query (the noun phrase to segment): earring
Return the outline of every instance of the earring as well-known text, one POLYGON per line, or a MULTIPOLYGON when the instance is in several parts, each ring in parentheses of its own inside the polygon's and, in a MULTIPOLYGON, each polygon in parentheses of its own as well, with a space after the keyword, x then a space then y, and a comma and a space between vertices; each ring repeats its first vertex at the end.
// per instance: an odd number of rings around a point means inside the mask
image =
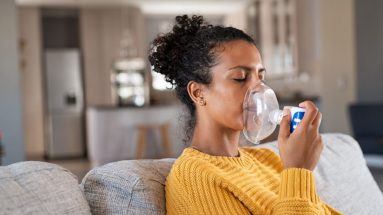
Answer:
POLYGON ((202 98, 199 102, 199 103, 201 106, 205 106, 206 105, 206 101, 203 99, 202 98))

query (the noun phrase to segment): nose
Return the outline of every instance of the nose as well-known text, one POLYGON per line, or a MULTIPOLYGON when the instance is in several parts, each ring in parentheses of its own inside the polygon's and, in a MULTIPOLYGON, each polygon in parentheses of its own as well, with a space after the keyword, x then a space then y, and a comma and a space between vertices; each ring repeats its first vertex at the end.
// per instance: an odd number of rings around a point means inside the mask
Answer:
POLYGON ((262 87, 262 83, 263 83, 261 79, 254 73, 250 76, 250 77, 248 89, 253 90, 259 91, 260 87, 262 87))

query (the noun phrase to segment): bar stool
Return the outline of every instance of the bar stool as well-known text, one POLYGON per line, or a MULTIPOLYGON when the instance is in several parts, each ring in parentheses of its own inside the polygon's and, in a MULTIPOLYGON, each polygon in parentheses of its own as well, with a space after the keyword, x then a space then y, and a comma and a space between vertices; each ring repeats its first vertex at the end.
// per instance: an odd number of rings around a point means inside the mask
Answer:
POLYGON ((169 129, 169 123, 164 123, 162 124, 141 124, 137 125, 138 133, 138 137, 136 155, 136 159, 141 159, 143 158, 145 153, 146 139, 148 131, 152 129, 159 129, 160 131, 160 135, 162 140, 163 152, 163 157, 170 157, 172 154, 172 150, 170 142, 169 129))

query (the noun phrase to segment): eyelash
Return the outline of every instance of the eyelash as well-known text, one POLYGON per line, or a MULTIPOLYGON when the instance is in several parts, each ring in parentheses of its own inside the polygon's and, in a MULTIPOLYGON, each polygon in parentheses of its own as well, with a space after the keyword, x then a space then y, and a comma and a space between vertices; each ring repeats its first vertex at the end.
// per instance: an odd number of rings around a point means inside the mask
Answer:
POLYGON ((247 77, 246 77, 242 79, 233 79, 236 81, 242 83, 240 82, 245 82, 247 79, 247 77))
MULTIPOLYGON (((235 79, 234 80, 241 83, 241 82, 245 82, 247 79, 247 75, 245 78, 235 79)), ((259 78, 263 81, 265 79, 265 75, 262 73, 263 74, 259 74, 259 78)))

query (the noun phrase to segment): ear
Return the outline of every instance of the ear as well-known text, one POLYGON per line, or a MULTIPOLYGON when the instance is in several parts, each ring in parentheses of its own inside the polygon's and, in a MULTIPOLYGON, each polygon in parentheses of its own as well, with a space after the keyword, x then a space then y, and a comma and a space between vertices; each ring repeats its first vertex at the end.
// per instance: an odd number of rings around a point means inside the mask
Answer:
POLYGON ((196 81, 190 81, 187 86, 187 90, 190 97, 196 105, 198 104, 204 106, 206 102, 203 94, 205 86, 203 84, 195 82, 196 81))

